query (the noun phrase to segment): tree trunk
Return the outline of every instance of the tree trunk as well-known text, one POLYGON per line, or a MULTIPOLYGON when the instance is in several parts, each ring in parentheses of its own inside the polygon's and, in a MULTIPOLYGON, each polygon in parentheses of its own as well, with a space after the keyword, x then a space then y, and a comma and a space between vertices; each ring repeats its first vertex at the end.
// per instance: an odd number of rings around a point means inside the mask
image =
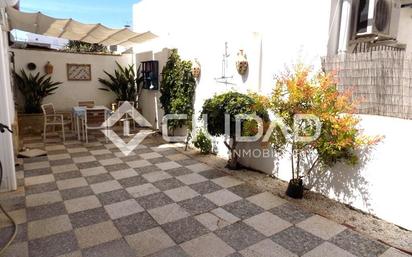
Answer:
POLYGON ((234 170, 238 169, 239 167, 238 160, 239 156, 235 153, 237 142, 236 143, 235 138, 233 138, 232 145, 230 148, 231 154, 230 153, 230 158, 228 162, 228 168, 234 170))

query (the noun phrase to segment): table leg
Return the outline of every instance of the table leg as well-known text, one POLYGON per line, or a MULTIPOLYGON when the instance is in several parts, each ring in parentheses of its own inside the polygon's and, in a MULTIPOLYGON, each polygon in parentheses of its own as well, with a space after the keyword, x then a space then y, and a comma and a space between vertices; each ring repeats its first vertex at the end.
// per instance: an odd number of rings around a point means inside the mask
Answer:
POLYGON ((76 122, 78 137, 79 142, 81 140, 80 131, 79 116, 76 115, 76 122))

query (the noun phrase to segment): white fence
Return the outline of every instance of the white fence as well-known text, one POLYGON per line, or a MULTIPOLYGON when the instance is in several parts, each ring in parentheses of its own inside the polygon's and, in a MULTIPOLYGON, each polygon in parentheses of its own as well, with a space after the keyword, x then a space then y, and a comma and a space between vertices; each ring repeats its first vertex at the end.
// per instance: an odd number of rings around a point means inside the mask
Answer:
POLYGON ((324 57, 323 64, 326 71, 336 72, 339 90, 352 89, 354 97, 361 100, 361 104, 358 113, 388 116, 401 118, 412 119, 412 56, 402 51, 371 51, 373 52, 362 53, 346 54, 324 57))

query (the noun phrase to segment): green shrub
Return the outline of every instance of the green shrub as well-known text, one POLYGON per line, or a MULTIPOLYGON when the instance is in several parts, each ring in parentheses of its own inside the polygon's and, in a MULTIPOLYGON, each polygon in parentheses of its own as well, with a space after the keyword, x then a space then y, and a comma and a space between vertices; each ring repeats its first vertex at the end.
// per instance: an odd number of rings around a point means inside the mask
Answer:
MULTIPOLYGON (((224 142, 231 154, 228 164, 229 169, 238 169, 238 156, 234 153, 237 143, 235 139, 235 129, 236 121, 235 116, 239 114, 253 115, 254 114, 260 117, 265 121, 269 120, 267 111, 258 104, 258 97, 251 96, 236 92, 230 92, 219 95, 217 95, 212 98, 205 101, 201 114, 202 115, 207 114, 207 128, 209 133, 213 136, 219 136, 224 135, 230 138, 232 142, 224 142), (230 135, 225 135, 225 114, 230 114, 230 135)), ((243 133, 244 127, 242 127, 242 135, 243 133)))
POLYGON ((177 50, 173 49, 165 66, 162 71, 162 78, 160 90, 161 95, 159 99, 164 110, 165 114, 186 114, 189 118, 186 120, 170 120, 167 127, 173 130, 179 127, 186 125, 191 129, 191 121, 192 121, 194 98, 196 83, 191 71, 192 67, 192 62, 181 60, 177 50))
POLYGON ((116 61, 117 68, 113 75, 105 71, 103 72, 110 78, 107 80, 99 77, 99 82, 105 86, 98 89, 105 91, 113 92, 116 96, 118 101, 129 101, 136 102, 140 94, 141 89, 143 84, 143 77, 140 71, 140 65, 137 71, 137 77, 134 69, 134 65, 130 65, 127 67, 123 67, 118 63, 116 61))
POLYGON ((16 84, 21 93, 25 100, 25 104, 24 107, 25 113, 41 113, 41 106, 43 99, 47 96, 54 94, 54 92, 62 82, 55 82, 51 81, 51 77, 46 74, 40 76, 40 72, 34 75, 30 72, 28 76, 22 68, 20 75, 15 72, 14 75, 16 84))
POLYGON ((202 152, 200 153, 206 154, 210 153, 212 149, 212 143, 210 138, 205 134, 203 130, 199 130, 193 143, 195 147, 199 149, 202 152))

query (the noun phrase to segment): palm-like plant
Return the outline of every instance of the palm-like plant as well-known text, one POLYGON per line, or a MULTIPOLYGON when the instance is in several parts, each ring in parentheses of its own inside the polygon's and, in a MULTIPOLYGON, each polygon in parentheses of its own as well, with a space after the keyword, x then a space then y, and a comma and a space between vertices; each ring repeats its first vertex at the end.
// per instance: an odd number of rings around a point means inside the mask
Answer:
POLYGON ((137 70, 137 77, 134 69, 134 65, 130 65, 126 67, 122 67, 119 63, 116 62, 117 68, 113 75, 105 71, 103 72, 109 77, 108 81, 107 79, 99 78, 99 82, 106 86, 98 89, 106 91, 110 91, 116 94, 117 101, 136 101, 140 93, 141 87, 144 80, 142 75, 141 77, 140 66, 137 70))
POLYGON ((35 76, 31 73, 27 74, 22 68, 20 76, 16 71, 14 75, 17 87, 20 91, 25 99, 25 103, 24 107, 25 113, 41 113, 41 106, 43 99, 47 96, 54 94, 54 92, 62 82, 52 82, 51 77, 46 74, 40 76, 39 71, 35 76))

